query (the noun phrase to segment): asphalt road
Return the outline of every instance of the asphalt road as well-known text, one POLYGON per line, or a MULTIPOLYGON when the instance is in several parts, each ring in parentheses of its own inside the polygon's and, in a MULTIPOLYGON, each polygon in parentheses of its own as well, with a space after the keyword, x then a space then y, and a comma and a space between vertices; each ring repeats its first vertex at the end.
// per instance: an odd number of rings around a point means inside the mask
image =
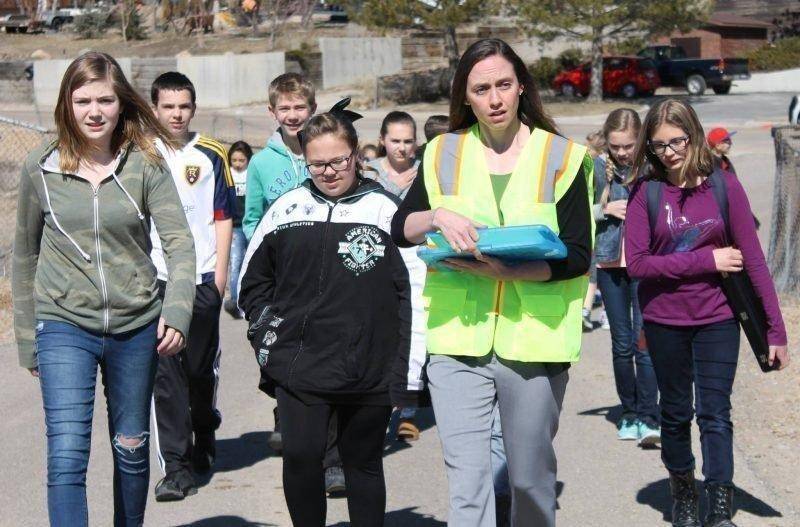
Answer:
MULTIPOLYGON (((556 443, 559 459, 559 524, 571 527, 647 526, 667 524, 669 500, 666 473, 661 464, 658 451, 644 451, 629 442, 616 441, 614 423, 619 405, 614 388, 608 331, 599 329, 585 335, 582 359, 572 370, 556 443)), ((161 504, 149 499, 146 524, 150 526, 251 527, 290 525, 282 493, 281 460, 267 448, 267 430, 272 429, 272 401, 257 390, 258 369, 244 336, 245 324, 222 315, 223 354, 219 398, 224 420, 218 435, 218 461, 214 474, 205 480, 198 494, 179 503, 161 504)), ((0 347, 0 428, 4 445, 0 452, 0 526, 19 527, 46 525, 45 448, 44 421, 37 381, 17 366, 16 353, 12 346, 0 347)), ((773 189, 774 155, 767 122, 782 122, 789 96, 786 95, 703 97, 695 107, 706 125, 724 124, 737 131, 732 157, 758 216, 768 226, 773 189)), ((447 508, 447 485, 438 437, 429 412, 423 419, 425 427, 420 441, 410 445, 387 440, 385 452, 388 495, 386 527, 445 526, 447 508)), ((737 519, 739 526, 800 526, 799 502, 782 501, 769 489, 781 484, 753 471, 744 452, 736 449, 737 519)), ((104 399, 100 390, 97 396, 88 489, 91 525, 112 525, 111 449, 108 440, 104 399)), ((601 117, 559 119, 562 129, 578 141, 602 122, 601 117)), ((329 499, 328 525, 348 526, 345 499, 329 499)), ((151 487, 161 478, 152 455, 151 487)), ((785 462, 797 465, 800 460, 795 448, 785 462)), ((372 121, 363 123, 365 131, 375 132, 372 121)), ((743 352, 741 360, 752 360, 743 352)))

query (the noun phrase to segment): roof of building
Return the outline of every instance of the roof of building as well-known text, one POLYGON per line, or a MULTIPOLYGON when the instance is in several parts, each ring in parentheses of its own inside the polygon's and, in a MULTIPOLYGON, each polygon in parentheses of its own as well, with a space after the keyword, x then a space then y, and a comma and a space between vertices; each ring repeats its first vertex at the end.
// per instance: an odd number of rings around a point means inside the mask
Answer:
POLYGON ((715 27, 732 27, 755 28, 760 28, 769 29, 773 27, 773 24, 750 18, 722 13, 717 12, 717 13, 712 14, 709 20, 705 25, 715 27))

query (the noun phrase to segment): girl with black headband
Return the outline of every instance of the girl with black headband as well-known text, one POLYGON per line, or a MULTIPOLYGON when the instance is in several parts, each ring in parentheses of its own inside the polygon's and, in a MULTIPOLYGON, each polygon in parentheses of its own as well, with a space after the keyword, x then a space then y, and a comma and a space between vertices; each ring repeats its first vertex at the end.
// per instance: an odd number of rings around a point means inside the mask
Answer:
POLYGON ((386 496, 382 462, 383 443, 392 406, 417 406, 423 393, 422 369, 425 359, 421 296, 425 267, 413 249, 398 249, 390 239, 390 223, 399 202, 376 182, 362 178, 357 158, 358 137, 351 122, 361 116, 345 109, 347 99, 327 113, 313 117, 302 132, 301 143, 311 179, 274 201, 252 237, 241 274, 239 303, 249 322, 248 334, 264 377, 263 388, 276 396, 282 421, 284 492, 294 527, 318 527, 325 524, 326 507, 323 465, 329 418, 334 411, 338 417, 339 448, 346 480, 351 525, 369 527, 383 526, 386 496))

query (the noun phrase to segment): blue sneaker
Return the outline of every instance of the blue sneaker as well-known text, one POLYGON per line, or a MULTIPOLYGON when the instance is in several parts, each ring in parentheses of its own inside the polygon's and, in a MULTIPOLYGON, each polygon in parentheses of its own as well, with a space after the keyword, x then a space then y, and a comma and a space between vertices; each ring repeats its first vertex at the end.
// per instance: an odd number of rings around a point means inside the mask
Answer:
POLYGON ((643 448, 655 448, 660 444, 661 440, 660 431, 661 433, 660 427, 655 423, 648 419, 638 421, 638 445, 643 448))
POLYGON ((623 416, 617 424, 618 430, 618 440, 639 440, 639 431, 638 422, 634 417, 623 416))

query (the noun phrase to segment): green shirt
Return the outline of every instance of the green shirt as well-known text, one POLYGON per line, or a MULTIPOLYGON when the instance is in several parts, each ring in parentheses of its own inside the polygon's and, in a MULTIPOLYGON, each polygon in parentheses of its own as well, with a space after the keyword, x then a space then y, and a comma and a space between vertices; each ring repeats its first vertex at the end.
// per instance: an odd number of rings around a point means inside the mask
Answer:
POLYGON ((500 224, 504 226, 504 220, 502 212, 500 209, 500 202, 507 187, 511 176, 511 172, 506 174, 491 174, 490 177, 492 184, 493 191, 500 219, 500 224))

